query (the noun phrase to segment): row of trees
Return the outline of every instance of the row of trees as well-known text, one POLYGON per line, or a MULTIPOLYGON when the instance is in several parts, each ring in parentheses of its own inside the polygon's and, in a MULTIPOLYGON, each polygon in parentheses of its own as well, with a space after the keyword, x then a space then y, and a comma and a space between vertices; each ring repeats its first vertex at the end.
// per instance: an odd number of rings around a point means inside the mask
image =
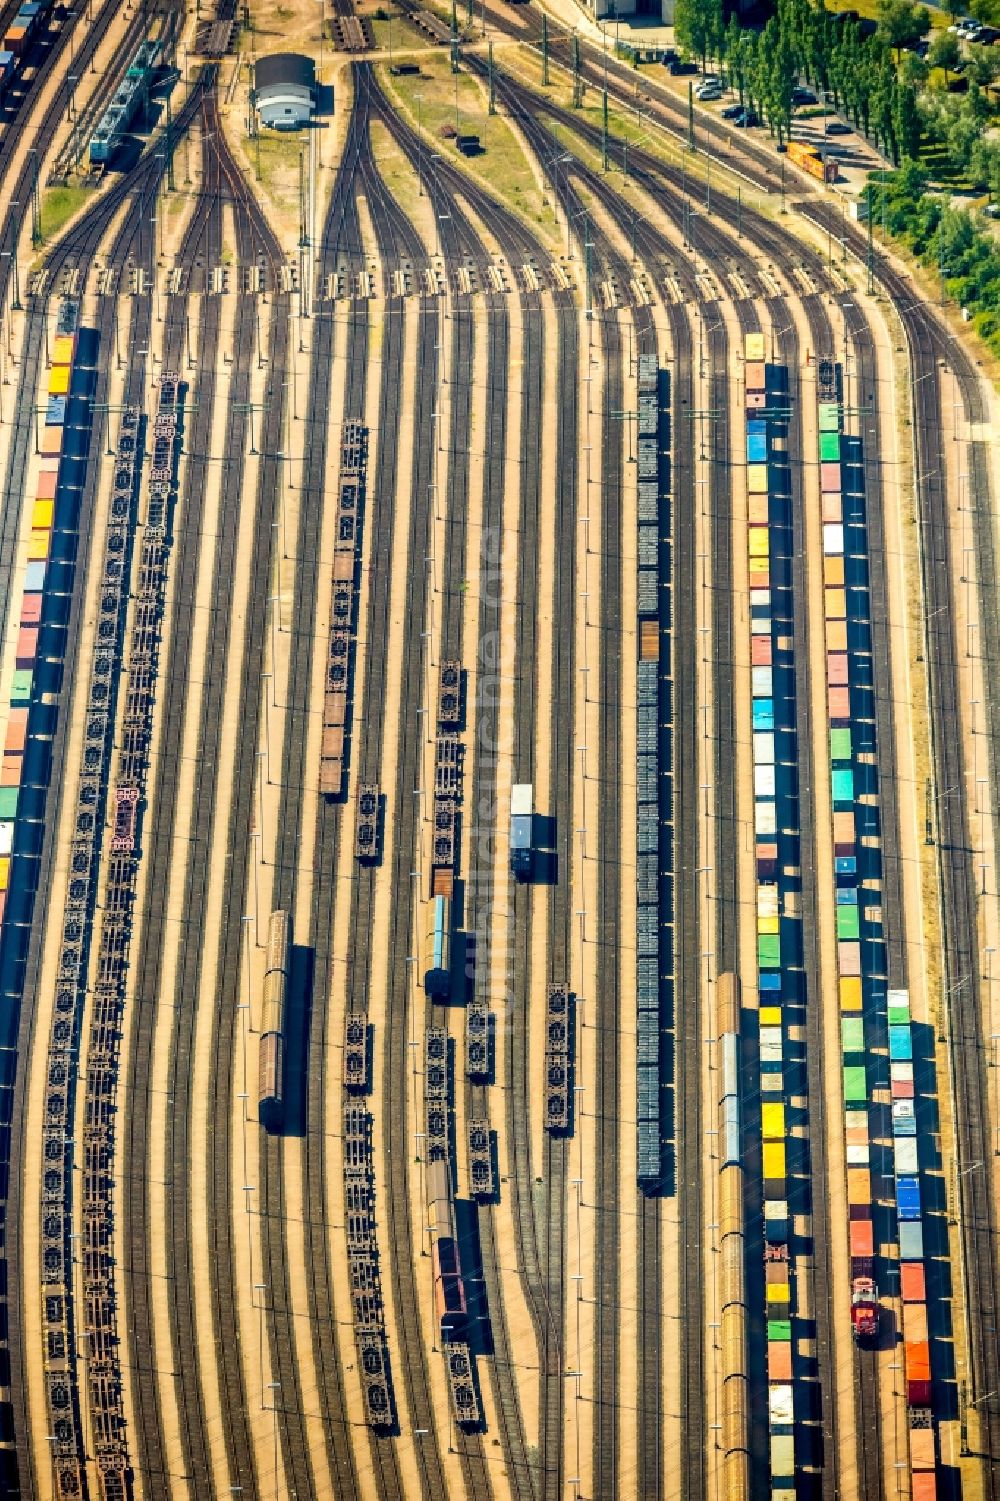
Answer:
POLYGON ((929 26, 928 12, 906 0, 886 0, 893 13, 893 25, 866 37, 857 23, 837 20, 832 13, 808 0, 778 0, 776 13, 759 33, 741 26, 734 15, 724 27, 721 0, 676 0, 675 31, 680 46, 706 63, 710 57, 726 67, 742 102, 750 104, 781 142, 787 139, 791 124, 793 90, 802 78, 831 97, 836 108, 843 109, 865 134, 874 136, 894 163, 917 153, 921 130, 916 81, 899 74, 892 54, 929 26))
POLYGON ((881 220, 887 231, 906 243, 920 261, 938 273, 943 291, 958 301, 970 314, 971 322, 995 354, 1000 355, 1000 247, 996 239, 979 228, 969 210, 955 207, 939 195, 928 193, 926 175, 916 163, 911 162, 870 187, 874 217, 881 220))

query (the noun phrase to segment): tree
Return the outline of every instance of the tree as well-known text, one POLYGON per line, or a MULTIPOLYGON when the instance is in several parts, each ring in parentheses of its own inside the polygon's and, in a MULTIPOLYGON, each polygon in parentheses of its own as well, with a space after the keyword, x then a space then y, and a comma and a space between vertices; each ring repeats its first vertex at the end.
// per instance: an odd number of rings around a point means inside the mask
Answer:
POLYGON ((928 54, 928 62, 932 68, 940 67, 944 72, 946 88, 950 88, 950 73, 954 72, 961 56, 961 48, 957 37, 952 33, 943 30, 938 32, 931 44, 928 54))
POLYGON ((890 48, 894 51, 898 62, 901 49, 912 47, 921 40, 930 28, 930 13, 924 5, 917 6, 912 0, 877 0, 878 27, 890 48))
POLYGON ((674 23, 676 40, 685 52, 700 57, 703 70, 709 55, 718 56, 722 48, 724 33, 722 0, 676 0, 674 23))
POLYGON ((1000 74, 1000 59, 997 55, 997 49, 992 46, 971 45, 969 49, 967 75, 970 81, 983 88, 993 83, 1000 74))
POLYGON ((903 161, 915 159, 919 150, 921 135, 921 125, 915 87, 908 82, 897 85, 894 94, 894 127, 900 157, 903 161))

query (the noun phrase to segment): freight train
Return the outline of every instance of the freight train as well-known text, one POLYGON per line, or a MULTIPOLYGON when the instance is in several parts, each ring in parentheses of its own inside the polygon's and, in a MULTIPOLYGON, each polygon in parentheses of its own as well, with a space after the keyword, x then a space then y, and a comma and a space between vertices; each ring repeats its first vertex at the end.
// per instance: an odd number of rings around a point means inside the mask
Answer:
POLYGON ((341 440, 338 501, 334 547, 332 608, 328 645, 327 675, 324 693, 320 769, 320 793, 329 799, 338 799, 343 795, 346 745, 351 713, 350 692, 352 646, 357 606, 355 579, 360 543, 366 481, 368 430, 359 420, 351 419, 344 423, 341 440))
POLYGON ((450 990, 451 940, 451 901, 446 895, 438 895, 433 897, 429 905, 424 948, 423 983, 428 996, 440 1000, 447 999, 450 990))
POLYGON ((281 909, 271 913, 268 929, 259 1056, 259 1120, 268 1132, 280 1131, 284 1115, 285 1018, 291 947, 291 930, 289 914, 281 909))
POLYGON ((446 1159, 427 1163, 428 1224, 432 1242, 432 1263, 436 1316, 439 1322, 442 1340, 447 1341, 456 1336, 461 1337, 466 1331, 467 1305, 452 1198, 450 1164, 446 1159))
POLYGON ((25 57, 36 35, 44 28, 46 16, 51 7, 51 0, 33 0, 21 6, 0 43, 0 109, 4 106, 25 64, 25 57))
POLYGON ((141 106, 144 113, 148 106, 149 91, 156 72, 161 46, 158 40, 147 38, 140 46, 122 81, 96 127, 89 146, 89 159, 92 165, 103 165, 111 160, 131 126, 141 106))

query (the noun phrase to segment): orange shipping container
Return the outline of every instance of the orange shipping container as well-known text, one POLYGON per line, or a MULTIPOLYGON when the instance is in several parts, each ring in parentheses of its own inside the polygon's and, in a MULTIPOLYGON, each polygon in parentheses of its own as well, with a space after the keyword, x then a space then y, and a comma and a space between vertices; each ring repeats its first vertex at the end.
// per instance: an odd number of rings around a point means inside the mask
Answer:
MULTIPOLYGON (((924 1382, 930 1380, 929 1343, 925 1340, 918 1343, 904 1343, 905 1361, 906 1382, 924 1382)), ((919 1305, 905 1305, 909 1306, 921 1306, 919 1305)))
POLYGON ((910 1428, 910 1447, 911 1467, 915 1470, 933 1470, 935 1462, 935 1450, 933 1429, 929 1428, 920 1429, 910 1428))
POLYGON ((842 522, 842 498, 840 494, 833 494, 825 493, 822 497, 822 522, 835 524, 842 522))
POLYGON ((907 1346, 914 1344, 926 1344, 928 1340, 928 1325, 926 1304, 922 1302, 906 1302, 903 1307, 903 1331, 904 1341, 907 1346))
POLYGON ((925 1273, 922 1262, 903 1262, 900 1269, 901 1295, 904 1303, 915 1302, 924 1302, 926 1295, 925 1273))
POLYGON ((655 620, 641 620, 640 625, 640 659, 644 661, 657 660, 659 655, 659 623, 655 620))
POLYGON ((829 717, 833 721, 850 719, 850 693, 848 687, 833 686, 828 689, 828 705, 829 717))
POLYGON ((790 1341, 770 1341, 767 1348, 768 1382, 792 1382, 792 1346, 790 1341))
POLYGON ((10 756, 4 755, 0 764, 0 787, 18 787, 21 781, 23 762, 22 756, 10 756))
POLYGON ((19 628, 16 652, 16 669, 31 669, 34 665, 37 653, 38 635, 38 627, 29 625, 19 628))
POLYGON ((53 469, 40 471, 36 480, 36 498, 40 500, 51 501, 55 499, 57 484, 57 471, 53 469))
POLYGON ((850 1204, 870 1206, 871 1202, 870 1174, 866 1168, 849 1168, 847 1173, 848 1185, 848 1199, 850 1204))
POLYGON ((59 457, 62 451, 63 433, 63 428, 53 426, 42 429, 41 452, 43 456, 54 457, 59 457))
POLYGON ((825 615, 827 620, 833 619, 846 620, 846 594, 843 589, 827 588, 825 592, 825 615))
POLYGON ((827 663, 828 686, 843 686, 848 684, 848 663, 846 653, 828 652, 827 663))
POLYGON ((826 642, 828 651, 847 652, 847 629, 845 620, 828 620, 826 624, 826 642))
POLYGON ((911 1491, 912 1501, 936 1501, 936 1480, 934 1471, 925 1471, 917 1473, 913 1473, 911 1479, 911 1491))
POLYGON ((763 392, 765 388, 765 363, 754 361, 747 363, 745 368, 746 376, 746 384, 748 393, 757 392, 763 392))
POLYGON ((850 1222, 850 1253, 852 1257, 873 1257, 874 1251, 873 1223, 869 1220, 855 1220, 850 1222))
POLYGON ((860 979, 855 977, 841 977, 839 983, 840 1006, 843 1011, 860 1011, 862 1007, 862 992, 860 979))
POLYGON ((15 708, 10 711, 7 727, 4 749, 5 753, 22 754, 25 749, 27 725, 27 709, 15 708))
POLYGON ((824 582, 827 587, 834 587, 843 588, 845 581, 845 565, 843 556, 824 556, 824 582))
POLYGON ((748 516, 750 525, 767 525, 769 521, 769 500, 766 494, 750 494, 749 499, 748 516))
POLYGON ((858 1126, 851 1126, 846 1129, 846 1142, 848 1146, 864 1146, 868 1144, 869 1138, 867 1124, 863 1123, 858 1126))
POLYGON ((770 585, 770 579, 769 568, 766 567, 762 569, 751 569, 749 573, 749 587, 752 589, 769 589, 770 585))

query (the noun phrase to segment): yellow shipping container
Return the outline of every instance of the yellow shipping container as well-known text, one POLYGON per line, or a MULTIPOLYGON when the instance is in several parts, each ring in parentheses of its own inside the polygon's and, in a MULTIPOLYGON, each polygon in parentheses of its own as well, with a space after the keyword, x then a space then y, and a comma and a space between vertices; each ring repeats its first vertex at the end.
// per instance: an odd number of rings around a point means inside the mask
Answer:
POLYGON ((748 362, 762 362, 766 359, 764 334, 760 332, 746 334, 745 339, 745 357, 748 362))
POLYGON ((69 389, 70 369, 69 365, 54 365, 50 371, 49 376, 48 391, 50 395, 67 395, 69 389))
POLYGON ((747 488, 749 494, 766 494, 768 486, 768 472, 766 464, 748 464, 747 469, 747 488))
POLYGON ((767 1302, 786 1303, 790 1301, 790 1288, 788 1283, 775 1283, 766 1285, 767 1302))
POLYGON ((71 335, 61 335, 55 338, 53 345, 52 361, 53 365, 71 365, 74 353, 74 341, 71 335))
POLYGON ((0 860, 0 891, 6 891, 8 888, 10 861, 10 857, 2 857, 0 860))
POLYGON ((760 558, 767 559, 769 548, 769 535, 768 528, 763 526, 750 526, 749 531, 749 555, 751 559, 760 558))
POLYGON ((770 1103, 762 1105, 762 1133, 765 1141, 783 1141, 785 1134, 784 1104, 770 1103))
POLYGON ((759 1026, 781 1026, 781 1008, 777 1006, 761 1006, 759 1012, 759 1026))
POLYGON ((768 1143, 763 1146, 763 1175, 765 1180, 783 1180, 785 1176, 786 1155, 784 1143, 768 1143))
POLYGON ((33 504, 32 517, 32 528, 47 530, 52 527, 54 503, 51 499, 36 499, 33 504))
POLYGON ((29 561, 42 561, 47 559, 50 542, 50 531, 32 530, 29 540, 27 557, 29 561))
POLYGON ((758 934, 775 935, 779 934, 780 930, 780 918, 777 915, 773 916, 758 916, 757 928, 758 934))
POLYGON ((843 1011, 860 1011, 862 1007, 862 985, 860 977, 842 977, 839 981, 840 1006, 843 1011))

